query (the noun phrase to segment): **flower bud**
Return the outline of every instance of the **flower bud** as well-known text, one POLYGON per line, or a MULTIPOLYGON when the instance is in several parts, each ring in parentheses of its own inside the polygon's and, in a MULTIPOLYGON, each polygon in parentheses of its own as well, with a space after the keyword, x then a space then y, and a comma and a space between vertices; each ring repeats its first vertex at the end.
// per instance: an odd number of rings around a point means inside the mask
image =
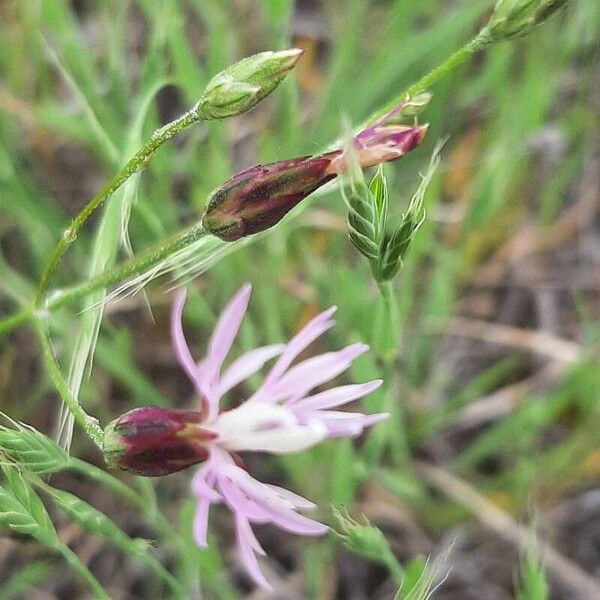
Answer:
POLYGON ((194 109, 199 118, 206 119, 221 119, 241 114, 251 109, 274 90, 285 77, 293 68, 303 53, 302 49, 292 49, 278 52, 267 51, 248 57, 229 67, 212 78, 194 109))
POLYGON ((487 29, 494 40, 518 38, 529 34, 533 28, 545 21, 566 5, 571 0, 498 0, 488 25, 487 29))
POLYGON ((347 514, 334 508, 334 515, 339 523, 340 529, 337 533, 340 535, 349 551, 357 555, 378 563, 387 564, 394 560, 389 544, 381 530, 374 526, 365 518, 363 523, 358 522, 347 514))
POLYGON ((257 165, 235 175, 226 182, 209 197, 206 211, 201 222, 207 231, 224 240, 231 241, 265 230, 279 222, 293 207, 335 175, 326 172, 334 156, 341 153, 336 152, 314 157, 302 157, 264 165, 257 165))
POLYGON ((274 226, 298 203, 334 177, 348 171, 350 162, 364 168, 398 159, 416 147, 423 140, 428 126, 415 123, 408 125, 395 123, 405 109, 419 107, 429 100, 424 94, 411 102, 408 98, 391 111, 368 126, 352 138, 349 147, 310 157, 301 157, 252 167, 235 175, 210 195, 202 221, 206 231, 226 241, 234 241, 246 236, 260 232, 274 226))
POLYGON ((103 451, 107 464, 143 476, 161 476, 176 472, 205 460, 208 454, 205 444, 216 437, 214 433, 201 429, 200 424, 204 417, 200 412, 190 410, 166 409, 155 407, 141 407, 128 412, 110 423, 104 430, 103 451))

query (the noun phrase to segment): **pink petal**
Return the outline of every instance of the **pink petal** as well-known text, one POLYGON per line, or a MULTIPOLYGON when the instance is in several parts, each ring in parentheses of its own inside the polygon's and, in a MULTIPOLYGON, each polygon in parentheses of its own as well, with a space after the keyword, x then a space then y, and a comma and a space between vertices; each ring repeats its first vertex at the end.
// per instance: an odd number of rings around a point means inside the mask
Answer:
POLYGON ((295 399, 300 399, 310 390, 332 379, 347 369, 355 358, 369 349, 365 344, 358 343, 349 346, 338 352, 331 352, 307 359, 293 367, 274 385, 271 395, 279 400, 291 397, 295 399))
POLYGON ((359 435, 367 427, 389 418, 389 413, 380 413, 371 415, 367 415, 329 411, 322 413, 322 422, 327 429, 329 438, 342 437, 353 437, 359 435))
POLYGON ((282 509, 266 503, 263 507, 270 517, 271 522, 282 529, 299 535, 314 536, 324 535, 328 530, 328 527, 314 520, 297 513, 290 509, 282 509))
POLYGON ((263 523, 267 522, 269 518, 265 511, 252 500, 245 495, 243 491, 238 488, 235 484, 225 477, 219 478, 219 486, 228 505, 233 513, 242 515, 250 520, 263 523))
POLYGON ((248 574, 255 583, 259 586, 266 589, 272 589, 272 587, 266 579, 260 569, 254 552, 264 553, 253 533, 249 523, 246 519, 240 516, 236 516, 236 536, 238 548, 241 560, 248 574))
POLYGON ((193 536, 196 543, 199 547, 207 547, 207 533, 210 502, 209 498, 201 498, 197 503, 196 510, 193 522, 193 536))
POLYGON ((278 355, 284 350, 285 345, 281 344, 277 344, 259 348, 246 353, 239 358, 232 362, 220 379, 219 394, 221 397, 228 391, 261 369, 266 362, 278 355))
POLYGON ((332 408, 343 405, 351 401, 364 397, 380 387, 382 380, 375 380, 361 384, 353 384, 336 387, 303 399, 293 405, 293 409, 296 414, 318 410, 332 408))
POLYGON ((211 378, 217 375, 225 358, 229 351, 238 331, 246 311, 252 289, 250 284, 245 284, 230 301, 222 313, 214 330, 210 341, 206 357, 203 362, 203 367, 211 378))
MULTIPOLYGON (((284 351, 266 378, 260 389, 267 390, 275 381, 279 379, 297 356, 310 344, 323 333, 333 326, 331 318, 338 307, 333 306, 315 317, 294 336, 288 343, 284 351)), ((257 400, 261 395, 259 390, 255 395, 257 400)))
MULTIPOLYGON (((225 468, 227 474, 244 493, 263 509, 273 523, 283 529, 302 535, 321 535, 327 531, 328 527, 295 512, 293 503, 279 493, 277 487, 267 485, 257 480, 238 467, 231 465, 225 468)), ((293 497, 295 501, 307 502, 294 494, 293 497)))
POLYGON ((198 373, 195 362, 191 354, 183 332, 182 321, 182 314, 186 298, 186 290, 183 288, 176 293, 171 314, 171 336, 174 349, 179 362, 183 370, 194 384, 198 394, 204 396, 205 394, 205 387, 198 373))
POLYGON ((206 498, 213 503, 217 503, 223 500, 221 496, 214 488, 217 478, 217 474, 223 466, 229 464, 230 460, 228 454, 215 447, 211 451, 208 459, 198 471, 194 475, 191 482, 191 489, 198 499, 206 498))

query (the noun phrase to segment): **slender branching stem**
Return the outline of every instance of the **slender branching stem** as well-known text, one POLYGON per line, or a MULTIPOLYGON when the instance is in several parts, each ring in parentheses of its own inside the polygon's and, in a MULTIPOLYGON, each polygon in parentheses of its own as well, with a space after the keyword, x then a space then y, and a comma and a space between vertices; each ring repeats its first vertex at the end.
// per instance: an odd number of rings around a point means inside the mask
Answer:
POLYGON ((96 419, 88 415, 73 396, 65 379, 56 358, 54 354, 45 324, 40 318, 36 318, 34 321, 36 331, 42 350, 43 359, 50 377, 61 398, 76 421, 86 432, 98 447, 102 450, 103 436, 103 431, 96 419))
POLYGON ((101 585, 88 568, 82 563, 74 552, 65 544, 58 543, 55 548, 62 556, 69 565, 80 577, 86 584, 93 596, 97 600, 110 600, 110 598, 101 585))
POLYGON ((11 331, 29 320, 35 311, 34 307, 32 306, 25 306, 16 312, 1 320, 0 321, 0 337, 7 334, 11 331))
MULTIPOLYGON (((145 167, 160 145, 181 130, 197 121, 198 117, 194 111, 190 111, 171 123, 156 131, 149 141, 130 160, 96 195, 73 221, 56 247, 43 274, 39 285, 34 306, 24 308, 0 321, 0 336, 9 332, 34 316, 38 308, 54 308, 77 300, 96 290, 122 281, 156 264, 170 252, 179 250, 199 237, 193 237, 199 233, 198 226, 194 226, 179 236, 172 238, 154 250, 149 250, 138 256, 91 280, 66 288, 49 298, 47 294, 50 279, 62 257, 85 223, 97 208, 125 182, 132 175, 145 167), (190 233, 190 238, 185 237, 186 232, 190 233)), ((370 117, 367 123, 384 114, 408 95, 413 97, 426 89, 465 62, 468 58, 494 41, 485 27, 468 43, 370 117)))
POLYGON ((455 69, 461 65, 474 54, 483 49, 494 41, 487 28, 483 28, 475 37, 415 83, 398 95, 383 107, 379 109, 367 119, 365 123, 371 122, 377 118, 387 113, 400 102, 407 97, 413 98, 419 94, 429 89, 432 85, 455 69))
POLYGON ((190 245, 202 237, 207 235, 201 224, 196 224, 152 247, 138 255, 116 266, 112 269, 98 276, 73 286, 54 291, 44 304, 44 310, 55 309, 67 304, 73 303, 98 290, 103 289, 124 281, 156 265, 172 254, 190 245))
POLYGON ((175 120, 156 130, 146 143, 101 189, 86 205, 73 220, 54 249, 42 275, 36 294, 35 305, 39 307, 42 303, 49 286, 50 280, 64 254, 75 240, 81 229, 96 210, 133 175, 145 168, 158 148, 175 134, 199 120, 197 113, 192 109, 175 120))

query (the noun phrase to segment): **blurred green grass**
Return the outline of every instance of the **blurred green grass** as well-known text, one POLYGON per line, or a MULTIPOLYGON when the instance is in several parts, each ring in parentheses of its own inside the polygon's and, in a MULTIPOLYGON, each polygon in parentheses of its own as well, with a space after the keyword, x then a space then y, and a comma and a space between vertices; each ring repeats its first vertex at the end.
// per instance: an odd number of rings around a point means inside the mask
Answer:
MULTIPOLYGON (((104 215, 82 233, 61 267, 55 285, 71 283, 107 266, 118 256, 124 195, 132 202, 129 232, 134 250, 140 250, 201 215, 206 195, 232 172, 249 165, 321 150, 344 133, 344 120, 355 125, 467 41, 477 30, 494 2, 328 2, 316 5, 283 1, 221 3, 215 0, 65 2, 5 1, 0 8, 0 216, 0 288, 3 313, 28 297, 60 232, 86 200, 153 129, 193 104, 210 76, 249 53, 301 44, 308 50, 297 77, 290 77, 264 104, 244 118, 196 127, 162 148, 143 175, 105 207, 104 215)), ((428 218, 396 283, 402 345, 395 384, 397 401, 406 410, 411 452, 431 455, 429 444, 465 405, 535 371, 535 355, 528 366, 510 349, 461 376, 445 371, 452 348, 445 335, 454 315, 464 312, 464 299, 481 268, 528 223, 542 236, 576 199, 576 189, 599 133, 598 108, 590 99, 597 81, 600 4, 595 0, 578 0, 562 15, 526 39, 493 47, 435 87, 433 99, 422 118, 432 124, 423 147, 387 168, 393 213, 402 213, 438 138, 450 134, 442 164, 426 196, 428 218), (558 135, 558 158, 543 136, 548 130, 558 135)), ((348 243, 343 227, 344 206, 336 190, 312 203, 316 213, 307 212, 218 263, 200 280, 190 306, 188 325, 201 349, 220 308, 244 280, 254 283, 251 317, 242 330, 240 350, 288 338, 311 313, 337 303, 337 325, 326 341, 331 347, 371 338, 377 293, 366 267, 348 243)), ((593 298, 578 292, 576 307, 569 308, 570 334, 588 348, 547 391, 522 396, 516 409, 452 442, 451 468, 491 499, 500 495, 509 512, 526 516, 533 489, 541 488, 541 503, 597 478, 598 366, 585 358, 598 342, 593 298)), ((153 326, 141 296, 111 309, 100 325, 91 378, 80 363, 74 377, 82 380, 82 403, 104 422, 140 403, 186 404, 188 391, 169 364, 164 289, 155 284, 148 292, 156 322, 153 326)), ((398 429, 387 424, 375 455, 371 438, 358 450, 341 440, 272 465, 272 473, 320 504, 352 504, 364 480, 373 480, 406 503, 425 526, 441 533, 468 516, 429 492, 409 466, 397 460, 398 429), (369 467, 382 451, 382 462, 370 471, 369 467)), ((29 339, 13 336, 22 346, 0 342, 0 388, 5 412, 49 432, 58 407, 41 373, 32 368, 36 352, 29 339)), ((92 350, 99 314, 80 315, 64 310, 53 323, 53 338, 67 366, 77 334, 92 350)), ((191 581, 199 575, 213 597, 229 597, 218 554, 197 552, 189 538, 190 555, 180 571, 191 581)), ((335 545, 329 538, 305 548, 307 597, 323 597, 335 545)), ((381 367, 367 355, 351 371, 353 381, 377 376, 381 367)), ((38 579, 43 563, 36 563, 15 582, 38 579)), ((377 410, 384 399, 376 393, 367 400, 368 410, 377 410)), ((532 316, 515 325, 537 330, 539 322, 532 316)), ((158 481, 159 506, 169 486, 158 481)), ((190 513, 182 512, 182 529, 189 528, 190 513)))

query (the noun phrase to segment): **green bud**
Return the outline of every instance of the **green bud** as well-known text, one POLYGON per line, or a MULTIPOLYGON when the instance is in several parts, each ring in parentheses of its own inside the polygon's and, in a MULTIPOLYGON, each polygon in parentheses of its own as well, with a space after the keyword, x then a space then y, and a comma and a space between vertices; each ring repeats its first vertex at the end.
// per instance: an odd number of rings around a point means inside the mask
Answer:
POLYGON ((386 565, 390 565, 394 560, 389 544, 382 532, 378 528, 374 526, 366 519, 361 523, 353 519, 349 515, 334 509, 334 514, 339 523, 340 529, 337 533, 341 536, 348 550, 354 554, 365 558, 371 561, 386 565))
POLYGON ((498 0, 487 27, 487 29, 494 40, 509 39, 527 36, 531 30, 555 14, 571 0, 498 0))
POLYGON ((274 90, 285 77, 293 68, 303 53, 302 49, 292 49, 278 52, 269 51, 260 53, 246 58, 231 66, 215 76, 208 84, 202 96, 193 110, 201 119, 221 119, 242 114, 251 109, 274 90))

